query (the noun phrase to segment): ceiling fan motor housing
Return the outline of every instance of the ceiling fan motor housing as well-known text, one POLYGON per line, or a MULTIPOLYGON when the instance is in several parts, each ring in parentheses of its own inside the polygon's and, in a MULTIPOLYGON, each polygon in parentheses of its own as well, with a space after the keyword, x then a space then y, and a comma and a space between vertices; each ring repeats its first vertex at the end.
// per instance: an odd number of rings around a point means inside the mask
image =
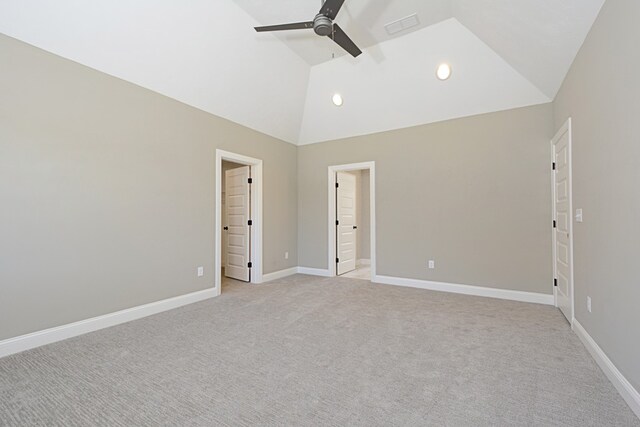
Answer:
POLYGON ((332 34, 333 30, 333 21, 328 17, 319 13, 314 19, 314 32, 321 36, 328 36, 332 34))

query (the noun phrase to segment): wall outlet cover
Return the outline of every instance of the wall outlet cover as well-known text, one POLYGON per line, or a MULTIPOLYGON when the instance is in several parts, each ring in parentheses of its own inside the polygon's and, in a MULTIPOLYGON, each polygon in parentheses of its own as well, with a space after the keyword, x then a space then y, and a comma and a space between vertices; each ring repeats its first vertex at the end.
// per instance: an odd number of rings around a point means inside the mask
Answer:
POLYGON ((201 266, 197 268, 197 276, 200 277, 204 276, 204 267, 201 266))

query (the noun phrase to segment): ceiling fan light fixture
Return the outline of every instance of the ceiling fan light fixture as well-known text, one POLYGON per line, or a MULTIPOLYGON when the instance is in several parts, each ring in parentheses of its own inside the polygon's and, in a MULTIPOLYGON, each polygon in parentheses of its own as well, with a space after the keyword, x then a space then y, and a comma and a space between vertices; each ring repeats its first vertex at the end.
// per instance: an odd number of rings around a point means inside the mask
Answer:
POLYGON ((332 100, 332 101, 334 105, 339 107, 343 105, 343 97, 338 93, 337 93, 333 95, 332 100))
POLYGON ((452 71, 451 67, 448 63, 443 63, 438 66, 436 73, 437 78, 442 81, 444 81, 450 78, 452 71))

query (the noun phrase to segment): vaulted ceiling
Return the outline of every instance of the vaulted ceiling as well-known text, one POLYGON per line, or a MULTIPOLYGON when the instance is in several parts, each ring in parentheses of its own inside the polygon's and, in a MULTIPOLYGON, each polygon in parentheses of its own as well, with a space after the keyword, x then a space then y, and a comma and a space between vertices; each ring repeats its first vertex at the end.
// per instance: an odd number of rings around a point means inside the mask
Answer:
POLYGON ((253 26, 311 20, 320 8, 320 0, 138 0, 134 2, 67 0, 0 0, 0 32, 80 63, 150 89, 212 113, 295 144, 313 143, 552 101, 605 0, 347 0, 336 21, 365 52, 354 60, 328 39, 319 37, 309 30, 269 34, 254 32, 253 26), (390 35, 384 25, 416 13, 417 25, 390 35), (452 77, 444 82, 435 79, 436 66, 445 61, 453 67, 452 77), (330 100, 334 93, 342 94, 345 105, 336 108, 330 100))

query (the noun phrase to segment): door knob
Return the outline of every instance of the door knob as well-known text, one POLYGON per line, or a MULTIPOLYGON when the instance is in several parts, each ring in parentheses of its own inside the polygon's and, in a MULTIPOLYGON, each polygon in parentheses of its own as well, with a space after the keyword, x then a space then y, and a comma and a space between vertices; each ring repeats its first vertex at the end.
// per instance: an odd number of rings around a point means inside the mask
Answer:
POLYGON ((228 230, 228 226, 226 226, 223 228, 226 232, 228 230))
POLYGON ((357 226, 355 225, 354 224, 353 229, 357 229, 357 226))

